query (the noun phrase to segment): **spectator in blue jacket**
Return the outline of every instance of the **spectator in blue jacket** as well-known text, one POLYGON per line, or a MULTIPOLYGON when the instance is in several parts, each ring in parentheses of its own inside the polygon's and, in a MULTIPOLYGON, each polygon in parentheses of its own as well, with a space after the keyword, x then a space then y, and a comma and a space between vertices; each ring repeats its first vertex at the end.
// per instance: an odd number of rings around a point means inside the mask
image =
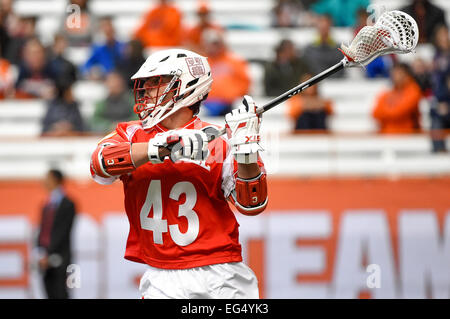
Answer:
POLYGON ((104 43, 100 44, 96 43, 92 46, 91 51, 92 51, 90 57, 82 67, 82 73, 85 78, 93 80, 98 80, 104 78, 106 74, 107 74, 113 70, 119 65, 123 58, 125 49, 125 43, 117 40, 111 17, 103 17, 100 22, 100 27, 102 34, 104 37, 104 43))

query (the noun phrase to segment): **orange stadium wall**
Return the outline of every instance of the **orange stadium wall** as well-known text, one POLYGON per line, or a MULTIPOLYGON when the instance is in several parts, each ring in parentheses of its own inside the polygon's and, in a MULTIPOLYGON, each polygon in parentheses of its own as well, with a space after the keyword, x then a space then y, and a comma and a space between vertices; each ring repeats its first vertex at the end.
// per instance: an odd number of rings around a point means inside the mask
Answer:
MULTIPOLYGON (((247 217, 236 213, 239 220, 244 259, 256 273, 259 280, 261 297, 270 298, 450 298, 450 177, 391 179, 292 179, 270 178, 269 183, 269 205, 264 213, 255 217, 247 217)), ((123 259, 128 226, 123 207, 123 196, 120 182, 109 186, 101 186, 89 181, 72 181, 67 182, 67 191, 77 203, 79 213, 74 228, 74 259, 80 284, 71 290, 74 298, 139 298, 138 289, 139 278, 145 270, 145 265, 130 262, 123 259)), ((39 215, 39 208, 45 198, 45 193, 39 181, 0 181, 0 298, 42 298, 42 289, 34 261, 32 244, 39 215)))

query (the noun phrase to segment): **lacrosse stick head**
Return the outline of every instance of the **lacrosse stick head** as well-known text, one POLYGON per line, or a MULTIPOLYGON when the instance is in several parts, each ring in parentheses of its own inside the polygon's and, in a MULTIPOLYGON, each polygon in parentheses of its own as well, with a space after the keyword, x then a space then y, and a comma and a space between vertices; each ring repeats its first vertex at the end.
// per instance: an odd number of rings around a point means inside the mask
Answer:
POLYGON ((379 56, 394 53, 408 53, 414 50, 418 42, 419 33, 416 21, 409 15, 401 11, 394 10, 385 12, 381 15, 373 26, 366 26, 360 30, 352 42, 349 46, 341 45, 341 52, 345 55, 348 66, 365 66, 379 56))

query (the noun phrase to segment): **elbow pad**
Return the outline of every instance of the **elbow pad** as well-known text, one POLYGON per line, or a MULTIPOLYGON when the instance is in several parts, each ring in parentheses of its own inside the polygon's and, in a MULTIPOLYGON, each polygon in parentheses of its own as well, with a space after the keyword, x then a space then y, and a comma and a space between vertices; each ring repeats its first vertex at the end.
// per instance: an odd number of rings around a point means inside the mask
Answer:
POLYGON ((238 210, 242 213, 246 215, 256 215, 260 213, 264 210, 267 205, 268 200, 267 187, 266 174, 261 173, 257 177, 250 179, 245 179, 238 177, 236 177, 235 191, 232 194, 232 198, 235 205, 238 210))
POLYGON ((92 157, 92 167, 94 171, 97 175, 105 178, 113 176, 119 176, 128 173, 132 171, 136 168, 132 160, 131 153, 131 143, 125 142, 127 143, 122 143, 109 145, 105 145, 98 148, 94 153, 92 157))

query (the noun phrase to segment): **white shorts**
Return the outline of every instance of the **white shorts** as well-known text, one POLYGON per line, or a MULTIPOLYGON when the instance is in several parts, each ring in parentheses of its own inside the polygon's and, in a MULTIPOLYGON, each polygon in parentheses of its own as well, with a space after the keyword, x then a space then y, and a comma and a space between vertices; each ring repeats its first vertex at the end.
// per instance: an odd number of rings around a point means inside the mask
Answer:
POLYGON ((231 299, 259 299, 259 294, 257 278, 254 273, 248 266, 241 262, 235 262, 233 263, 224 263, 186 269, 163 269, 151 267, 145 272, 141 279, 139 289, 141 294, 144 299, 231 299))

